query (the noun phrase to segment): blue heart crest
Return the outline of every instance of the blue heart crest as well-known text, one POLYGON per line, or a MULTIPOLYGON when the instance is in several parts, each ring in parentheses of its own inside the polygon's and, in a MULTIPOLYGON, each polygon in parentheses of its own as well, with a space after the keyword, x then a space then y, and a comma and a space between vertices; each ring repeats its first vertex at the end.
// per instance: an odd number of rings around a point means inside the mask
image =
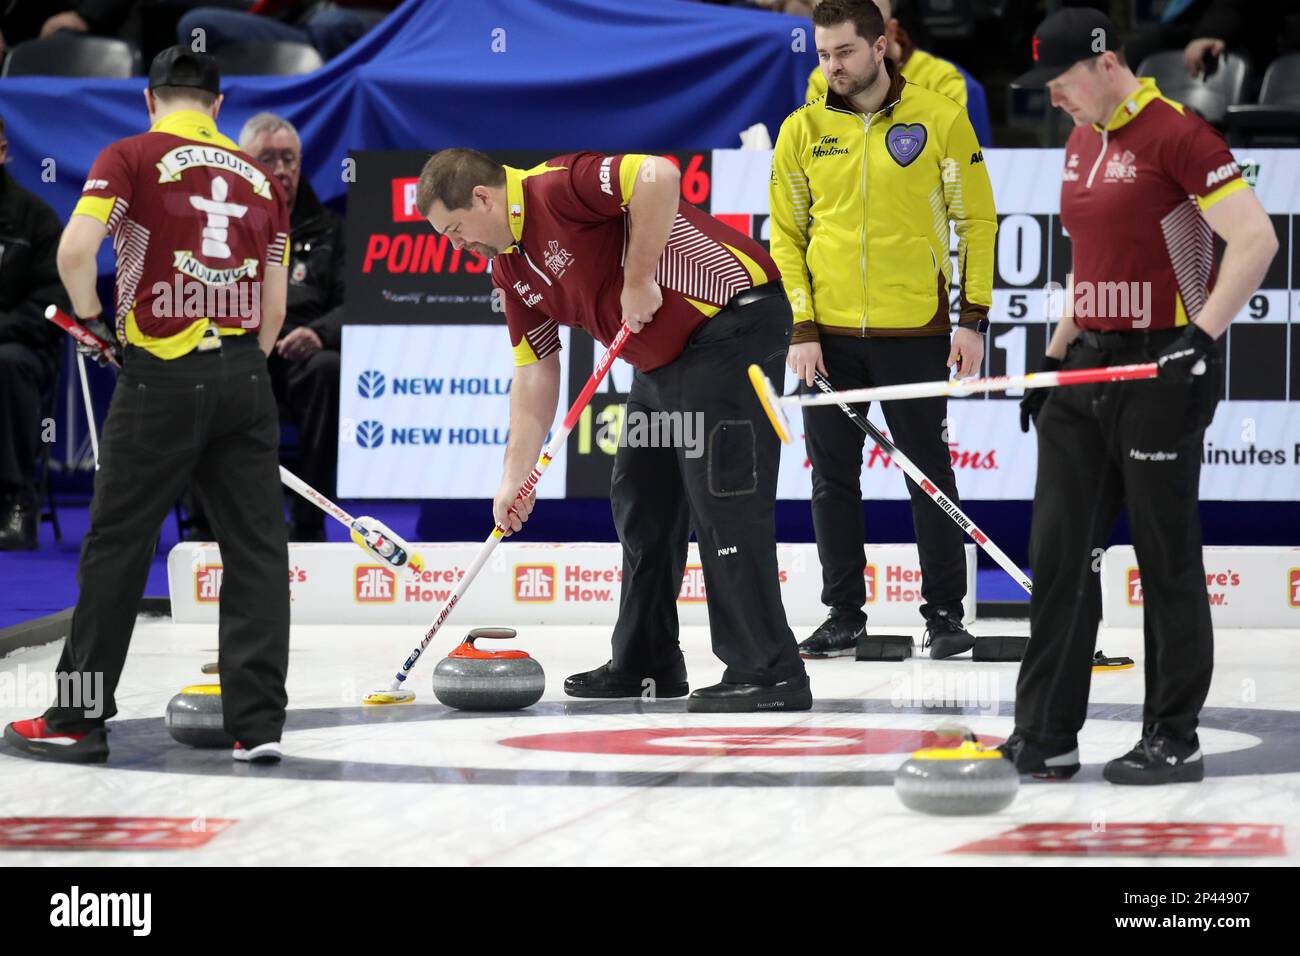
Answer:
POLYGON ((927 131, 921 123, 906 124, 898 123, 889 128, 885 136, 887 150, 893 159, 902 167, 910 165, 922 152, 927 141, 927 131))

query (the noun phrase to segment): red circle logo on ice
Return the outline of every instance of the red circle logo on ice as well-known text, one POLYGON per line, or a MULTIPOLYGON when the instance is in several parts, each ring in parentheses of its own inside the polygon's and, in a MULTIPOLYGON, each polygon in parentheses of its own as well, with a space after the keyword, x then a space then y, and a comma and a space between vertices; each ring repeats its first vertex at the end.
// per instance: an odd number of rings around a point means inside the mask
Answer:
MULTIPOLYGON (((914 729, 851 728, 837 727, 746 727, 700 728, 666 728, 554 733, 515 737, 501 740, 501 744, 515 748, 569 753, 678 756, 787 757, 901 754, 928 747, 954 746, 957 738, 914 729)), ((997 737, 980 737, 985 746, 991 747, 1003 741, 997 737)))

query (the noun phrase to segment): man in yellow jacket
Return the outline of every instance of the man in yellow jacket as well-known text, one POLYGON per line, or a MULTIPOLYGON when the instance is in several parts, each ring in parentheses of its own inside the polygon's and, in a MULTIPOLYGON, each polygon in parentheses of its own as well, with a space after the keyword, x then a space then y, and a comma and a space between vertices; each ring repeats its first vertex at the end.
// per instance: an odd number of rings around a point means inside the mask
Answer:
MULTIPOLYGON (((894 61, 907 82, 942 94, 965 108, 967 107, 967 85, 964 77, 954 64, 919 48, 916 43, 925 41, 917 36, 923 28, 914 0, 874 0, 886 24, 887 56, 894 61)), ((810 102, 828 91, 826 78, 819 65, 809 76, 805 101, 810 102)))
MULTIPOLYGON (((905 81, 887 60, 884 18, 871 0, 823 0, 814 13, 815 39, 829 93, 794 111, 782 124, 774 152, 770 190, 772 254, 782 274, 796 321, 787 362, 808 388, 819 370, 837 388, 877 386, 976 374, 982 367, 991 293, 996 221, 992 192, 983 157, 965 110, 948 98, 905 81), (949 221, 956 227, 961 285, 958 328, 952 329, 950 298, 953 270, 949 254, 949 221)), ((804 423, 813 480, 812 505, 828 618, 800 648, 808 658, 850 654, 865 630, 864 529, 860 480, 864 435, 838 408, 805 408, 804 423)), ((931 657, 947 657, 970 649, 975 640, 961 625, 967 583, 962 532, 908 480, 922 571, 923 612, 931 657)), ((883 409, 894 441, 952 501, 959 501, 946 440, 946 400, 937 398, 887 403, 883 409)))

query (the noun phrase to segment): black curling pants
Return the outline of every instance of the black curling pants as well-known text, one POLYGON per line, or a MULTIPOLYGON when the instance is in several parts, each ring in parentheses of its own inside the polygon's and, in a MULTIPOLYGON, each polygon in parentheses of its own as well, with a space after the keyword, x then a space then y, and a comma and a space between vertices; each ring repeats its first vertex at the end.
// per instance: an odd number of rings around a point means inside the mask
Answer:
MULTIPOLYGON (((1213 417, 1222 386, 1222 363, 1219 359, 1189 385, 1149 380, 1054 388, 1037 418, 1038 462, 1030 552, 1034 588, 1031 599, 1031 636, 1017 681, 1016 727, 1028 740, 1056 752, 1072 750, 1085 720, 1101 603, 1098 558, 1122 507, 1126 508, 1142 583, 1145 671, 1144 732, 1193 742, 1213 671, 1213 637, 1203 560, 1198 498, 1203 434, 1213 417)), ((1179 330, 1097 335, 1087 334, 1070 349, 1064 369, 1147 362, 1178 334, 1179 330)))
POLYGON ((280 739, 285 713, 289 631, 288 555, 278 463, 278 420, 264 356, 252 335, 224 339, 223 349, 164 361, 138 348, 129 348, 104 426, 90 516, 91 526, 83 542, 78 575, 80 593, 57 671, 74 679, 61 683, 93 688, 102 679, 103 698, 90 707, 65 699, 44 714, 51 730, 79 732, 100 724, 116 714, 115 696, 161 525, 183 488, 192 479, 208 506, 222 561, 219 622, 219 656, 225 728, 247 748, 280 739))
POLYGON ((793 321, 788 301, 782 292, 739 307, 729 305, 699 328, 678 360, 650 372, 636 371, 613 469, 611 492, 613 514, 624 555, 619 615, 612 639, 614 669, 641 673, 670 669, 680 661, 677 601, 683 579, 690 531, 693 527, 699 546, 714 653, 725 663, 724 682, 771 685, 805 672, 781 602, 775 535, 775 503, 780 443, 746 375, 749 363, 759 363, 771 379, 780 381, 793 321), (651 447, 635 431, 638 422, 661 414, 690 416, 691 427, 673 447, 651 447))
MULTIPOLYGON (((865 521, 861 485, 864 445, 869 438, 837 405, 807 406, 803 410, 806 445, 812 469, 812 515, 823 579, 822 603, 842 613, 861 613, 865 602, 865 521)), ((836 391, 947 379, 950 341, 947 335, 904 337, 862 337, 822 334, 821 347, 828 380, 836 391)), ((901 474, 909 492, 922 576, 923 616, 945 608, 956 621, 963 619, 967 580, 964 532, 910 479, 901 474)), ((883 402, 890 440, 952 501, 960 505, 946 434, 946 397, 883 402)), ((820 390, 800 384, 803 392, 815 393, 820 390)), ((854 405, 865 417, 869 405, 854 405)))

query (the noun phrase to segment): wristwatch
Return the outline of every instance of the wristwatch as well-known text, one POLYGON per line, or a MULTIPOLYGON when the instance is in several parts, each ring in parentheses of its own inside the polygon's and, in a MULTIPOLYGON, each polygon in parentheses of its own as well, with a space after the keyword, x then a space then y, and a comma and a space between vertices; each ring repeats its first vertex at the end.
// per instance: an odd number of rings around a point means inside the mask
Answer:
POLYGON ((981 334, 987 333, 989 329, 990 325, 989 319, 985 316, 981 316, 973 325, 962 326, 971 329, 981 334))

